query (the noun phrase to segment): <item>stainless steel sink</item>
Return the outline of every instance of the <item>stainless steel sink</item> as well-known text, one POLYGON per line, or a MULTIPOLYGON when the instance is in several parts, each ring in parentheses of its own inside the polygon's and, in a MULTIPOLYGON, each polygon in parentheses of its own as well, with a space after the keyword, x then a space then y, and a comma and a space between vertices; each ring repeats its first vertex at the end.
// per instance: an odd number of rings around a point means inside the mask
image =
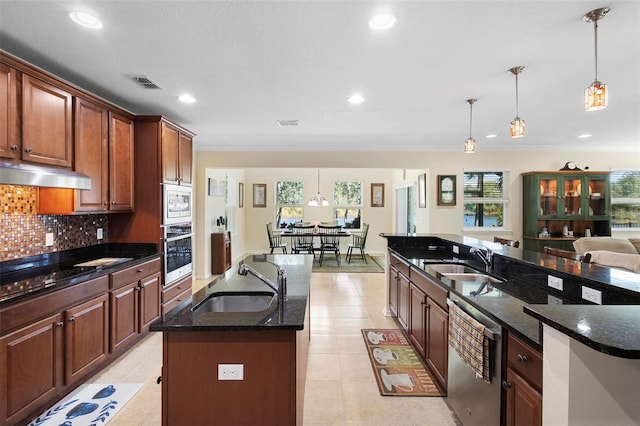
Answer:
POLYGON ((254 292, 234 292, 214 293, 205 298, 194 307, 192 309, 193 312, 257 312, 265 310, 270 307, 275 299, 275 293, 258 291, 254 292))
POLYGON ((442 274, 455 273, 477 273, 477 271, 469 267, 464 265, 448 264, 442 264, 438 265, 428 265, 428 268, 434 271, 438 272, 442 274))
POLYGON ((475 272, 473 273, 445 273, 442 275, 454 281, 461 281, 480 282, 499 283, 504 281, 494 278, 488 275, 480 273, 475 272))

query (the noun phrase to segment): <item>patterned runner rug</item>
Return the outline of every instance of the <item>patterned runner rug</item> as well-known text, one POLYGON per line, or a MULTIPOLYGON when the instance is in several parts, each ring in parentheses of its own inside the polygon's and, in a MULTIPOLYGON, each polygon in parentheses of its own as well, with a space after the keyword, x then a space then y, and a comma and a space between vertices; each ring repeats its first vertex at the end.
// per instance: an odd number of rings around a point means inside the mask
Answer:
POLYGON ((426 369, 422 362, 409 343, 401 330, 393 329, 362 329, 363 336, 380 393, 385 396, 443 396, 426 369))
POLYGON ((103 425, 113 418, 118 411, 142 388, 143 384, 139 383, 109 384, 97 384, 93 383, 82 385, 64 399, 32 421, 28 426, 78 426, 103 425))

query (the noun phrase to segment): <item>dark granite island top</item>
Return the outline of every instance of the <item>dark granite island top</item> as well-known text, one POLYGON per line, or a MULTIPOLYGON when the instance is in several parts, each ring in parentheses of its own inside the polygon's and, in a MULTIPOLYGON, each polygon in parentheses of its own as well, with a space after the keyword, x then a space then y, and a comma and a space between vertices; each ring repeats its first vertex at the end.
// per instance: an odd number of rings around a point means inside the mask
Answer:
POLYGON ((285 268, 287 277, 287 293, 282 301, 275 300, 266 310, 255 312, 195 312, 191 309, 211 294, 228 292, 265 291, 274 292, 267 285, 251 275, 242 276, 237 273, 237 268, 233 268, 204 287, 187 300, 164 316, 151 324, 150 331, 186 331, 209 330, 238 330, 281 329, 300 330, 304 329, 305 312, 307 308, 310 281, 313 259, 312 255, 252 255, 244 259, 245 262, 269 279, 276 282, 276 267, 267 261, 273 262, 285 268))

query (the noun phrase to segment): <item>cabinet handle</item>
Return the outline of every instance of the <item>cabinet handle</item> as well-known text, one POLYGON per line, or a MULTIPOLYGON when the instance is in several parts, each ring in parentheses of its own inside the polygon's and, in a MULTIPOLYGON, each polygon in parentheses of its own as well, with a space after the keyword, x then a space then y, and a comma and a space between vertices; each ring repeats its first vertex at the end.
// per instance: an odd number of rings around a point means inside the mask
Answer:
POLYGON ((116 204, 116 201, 112 201, 111 204, 114 205, 116 204))
POLYGON ((106 207, 109 203, 109 201, 104 201, 103 203, 106 207))
POLYGON ((176 290, 180 290, 183 289, 179 286, 175 287, 178 289, 176 290))
POLYGON ((68 318, 69 323, 70 322, 74 322, 75 321, 75 317, 71 316, 73 317, 68 318))
POLYGON ((527 357, 524 355, 518 354, 517 357, 517 361, 520 363, 526 363, 527 361, 527 357))
POLYGON ((9 148, 13 151, 17 151, 19 147, 17 146, 19 145, 13 145, 9 148))
POLYGON ((502 381, 502 387, 504 390, 508 390, 512 385, 506 381, 502 381))
POLYGON ((158 384, 160 384, 162 381, 162 376, 158 376, 156 382, 158 384))
POLYGON ((29 154, 33 153, 32 152, 32 148, 25 148, 25 152, 29 154))
POLYGON ((144 272, 144 269, 142 268, 136 270, 137 273, 141 273, 144 272))
POLYGON ((427 303, 425 301, 421 301, 420 304, 424 306, 427 306, 427 303))
POLYGON ((137 287, 135 287, 136 292, 137 291, 139 291, 143 288, 139 286, 137 287))
POLYGON ((63 327, 64 323, 62 322, 57 322, 56 325, 57 328, 59 328, 63 327))

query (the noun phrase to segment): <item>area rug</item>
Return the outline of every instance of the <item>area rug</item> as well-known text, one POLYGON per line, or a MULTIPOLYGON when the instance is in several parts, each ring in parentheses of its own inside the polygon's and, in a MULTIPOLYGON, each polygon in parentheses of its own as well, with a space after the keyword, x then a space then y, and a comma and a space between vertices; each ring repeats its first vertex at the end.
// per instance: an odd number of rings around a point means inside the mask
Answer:
POLYGON ((341 254, 341 259, 340 266, 338 266, 334 254, 325 254, 322 266, 319 265, 319 254, 316 254, 316 259, 313 265, 312 272, 329 273, 380 273, 384 272, 384 257, 366 255, 367 259, 366 265, 359 256, 352 257, 351 263, 347 263, 345 254, 341 254))
POLYGON ((362 329, 362 332, 376 380, 381 395, 386 396, 443 396, 438 387, 434 384, 433 380, 422 362, 409 343, 402 331, 395 329, 362 329))
POLYGON ((31 422, 29 426, 90 426, 105 425, 144 385, 140 383, 124 383, 122 384, 86 384, 82 385, 64 399, 31 422))

